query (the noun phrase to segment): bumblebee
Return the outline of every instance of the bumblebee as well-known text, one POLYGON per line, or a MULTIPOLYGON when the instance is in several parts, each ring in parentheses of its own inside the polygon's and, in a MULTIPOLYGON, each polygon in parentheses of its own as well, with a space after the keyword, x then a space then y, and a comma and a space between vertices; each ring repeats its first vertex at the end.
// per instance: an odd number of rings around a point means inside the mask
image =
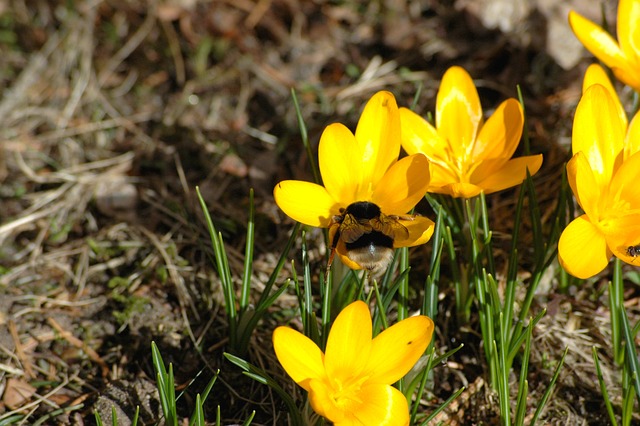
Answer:
POLYGON ((640 245, 636 245, 634 246, 629 246, 627 249, 627 254, 633 258, 640 256, 640 245))
POLYGON ((364 269, 371 271, 376 275, 384 271, 393 258, 394 248, 394 240, 409 238, 409 230, 398 220, 413 220, 415 216, 409 215, 398 216, 394 215, 385 215, 377 204, 366 201, 359 201, 351 204, 346 208, 340 208, 340 214, 333 217, 330 227, 331 253, 327 269, 329 269, 336 250, 340 244, 344 242, 344 250, 340 252, 364 269))

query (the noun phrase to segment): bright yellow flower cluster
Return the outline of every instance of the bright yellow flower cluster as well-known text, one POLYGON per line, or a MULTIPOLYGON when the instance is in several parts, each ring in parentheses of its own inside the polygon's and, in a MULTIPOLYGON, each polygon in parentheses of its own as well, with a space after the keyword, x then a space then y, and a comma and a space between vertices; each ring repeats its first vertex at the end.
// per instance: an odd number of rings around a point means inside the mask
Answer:
POLYGON ((580 278, 587 278, 595 275, 604 269, 613 255, 628 263, 634 263, 636 259, 635 246, 640 243, 640 139, 640 117, 638 113, 629 125, 625 112, 611 83, 600 65, 591 65, 584 78, 583 95, 575 112, 572 140, 573 157, 567 165, 567 176, 574 195, 585 213, 571 222, 562 233, 558 247, 560 264, 571 274, 580 278))
MULTIPOLYGON (((342 124, 332 124, 324 130, 319 143, 319 167, 323 185, 295 180, 286 180, 277 184, 274 190, 275 201, 288 216, 307 225, 329 229, 330 247, 346 265, 354 269, 367 269, 376 274, 387 267, 395 248, 415 246, 427 242, 433 233, 434 223, 428 218, 410 213, 427 192, 447 194, 453 197, 471 197, 504 189, 521 183, 528 173, 535 174, 541 166, 543 156, 537 155, 511 159, 522 135, 524 119, 521 105, 513 98, 502 103, 485 124, 478 93, 468 73, 457 66, 445 72, 437 99, 435 127, 412 111, 398 107, 392 94, 385 91, 376 93, 366 104, 354 134, 342 124), (399 159, 401 146, 409 154, 399 159)), ((391 385, 403 377, 423 354, 433 335, 433 322, 426 316, 412 317, 399 322, 372 339, 372 325, 368 306, 363 302, 356 302, 341 311, 331 329, 325 353, 305 335, 286 327, 278 327, 273 334, 274 351, 287 373, 308 392, 311 406, 319 414, 337 425, 407 425, 410 419, 406 397, 391 385)))
MULTIPOLYGON (((573 192, 584 214, 573 220, 562 233, 558 246, 558 257, 561 264, 570 274, 580 278, 589 278, 603 271, 613 256, 631 264, 637 264, 640 253, 640 130, 640 117, 637 113, 630 123, 614 87, 600 65, 591 65, 585 74, 582 97, 577 107, 574 119, 572 141, 573 156, 567 165, 567 176, 573 192)), ((611 69, 616 78, 640 92, 640 0, 620 0, 618 6, 617 41, 601 27, 573 11, 569 14, 569 22, 575 34, 587 49, 611 69)))
POLYGON ((485 124, 478 93, 469 74, 460 67, 453 67, 445 73, 437 98, 435 127, 407 108, 398 109, 395 99, 390 92, 379 92, 372 97, 365 107, 354 134, 342 124, 332 124, 325 129, 319 143, 319 166, 324 186, 304 181, 288 180, 279 183, 274 190, 275 201, 288 216, 307 225, 329 228, 331 244, 343 262, 353 269, 384 269, 391 259, 393 248, 414 246, 427 242, 433 233, 433 222, 425 217, 408 214, 427 192, 439 193, 468 198, 501 190, 520 184, 528 171, 533 176, 542 164, 542 154, 511 159, 521 137, 524 120, 521 105, 513 98, 502 103, 485 124), (398 160, 401 145, 409 155, 398 160))

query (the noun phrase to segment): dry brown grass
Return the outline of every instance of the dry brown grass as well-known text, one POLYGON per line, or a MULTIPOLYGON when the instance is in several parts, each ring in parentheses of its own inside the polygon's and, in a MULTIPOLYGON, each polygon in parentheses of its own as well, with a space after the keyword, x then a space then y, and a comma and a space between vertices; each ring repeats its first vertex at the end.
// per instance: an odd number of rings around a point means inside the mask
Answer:
MULTIPOLYGON (((296 88, 312 143, 326 124, 338 120, 352 125, 364 100, 379 89, 392 89, 401 104, 410 105, 418 84, 424 84, 418 110, 432 110, 439 77, 452 64, 463 65, 478 81, 485 108, 515 93, 516 84, 523 85, 533 148, 545 154, 545 164, 536 179, 543 215, 552 211, 570 134, 571 112, 578 100, 582 64, 563 71, 532 38, 485 29, 475 17, 447 2, 347 2, 275 0, 173 1, 166 2, 126 0, 60 2, 14 0, 0 3, 0 50, 2 54, 0 114, 0 352, 0 415, 26 414, 22 424, 85 424, 97 408, 109 424, 111 404, 116 404, 123 425, 134 404, 142 405, 142 421, 153 423, 160 417, 149 352, 154 339, 166 360, 174 363, 180 389, 187 388, 180 415, 190 415, 194 396, 219 367, 223 372, 209 403, 209 418, 220 403, 225 424, 241 421, 257 409, 256 424, 283 424, 282 401, 223 361, 226 328, 221 292, 193 188, 199 186, 227 243, 233 274, 241 276, 248 188, 256 188, 257 250, 253 281, 258 295, 279 254, 291 225, 278 210, 271 197, 272 184, 284 178, 311 178, 299 136, 289 89, 296 88)), ((609 316, 599 282, 559 294, 552 269, 534 306, 549 311, 537 328, 529 380, 533 399, 539 397, 563 348, 570 347, 562 377, 544 417, 546 424, 603 424, 606 420, 590 354, 592 345, 599 347, 610 391, 619 396, 616 370, 609 355, 609 316)), ((434 395, 423 405, 431 410, 462 384, 472 385, 441 420, 451 424, 496 424, 498 403, 485 382, 478 330, 459 328, 452 319, 451 290, 443 283, 436 346, 443 351, 465 342, 465 349, 446 365, 436 369, 434 395)), ((270 331, 293 312, 295 298, 286 295, 256 332, 249 358, 287 383, 270 350, 270 331)), ((514 199, 511 191, 491 199, 497 234, 509 236, 514 199)), ((633 324, 639 316, 635 287, 628 289, 633 324)), ((316 268, 321 268, 322 257, 315 255, 316 268)))

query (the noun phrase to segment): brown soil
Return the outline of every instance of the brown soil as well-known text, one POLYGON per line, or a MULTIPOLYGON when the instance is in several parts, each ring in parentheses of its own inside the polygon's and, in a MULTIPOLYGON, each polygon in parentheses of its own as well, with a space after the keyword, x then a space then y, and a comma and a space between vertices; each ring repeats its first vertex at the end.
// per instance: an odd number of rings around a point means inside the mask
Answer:
MULTIPOLYGON (((535 179, 543 217, 554 210, 564 162, 568 159, 572 119, 588 54, 566 65, 557 50, 573 36, 549 30, 566 21, 566 10, 535 1, 521 18, 505 16, 502 29, 492 28, 483 9, 504 6, 504 1, 342 1, 244 0, 147 2, 132 0, 76 1, 0 1, 0 89, 0 394, 0 414, 23 424, 94 424, 93 410, 100 412, 105 424, 111 424, 111 406, 115 406, 122 425, 139 404, 143 424, 156 424, 161 414, 151 359, 151 342, 155 340, 166 363, 172 362, 180 392, 179 416, 191 415, 196 397, 219 368, 222 372, 206 405, 206 417, 213 425, 218 404, 225 424, 241 423, 255 409, 254 424, 285 424, 285 408, 278 396, 245 376, 222 356, 228 341, 223 299, 195 189, 198 185, 226 242, 233 275, 241 277, 249 188, 255 188, 257 239, 253 281, 256 300, 287 239, 293 224, 275 206, 271 193, 274 183, 285 178, 312 180, 289 91, 295 88, 314 149, 324 126, 338 120, 353 129, 364 102, 379 89, 393 90, 400 105, 410 105, 419 86, 423 87, 416 110, 432 112, 440 77, 449 66, 462 65, 476 79, 485 112, 523 89, 532 151, 544 153, 544 166, 535 179)), ((554 262, 531 311, 548 310, 536 328, 529 377, 531 416, 563 350, 569 346, 566 364, 542 418, 544 424, 597 425, 608 423, 590 352, 597 345, 611 398, 620 407, 620 372, 612 361, 606 277, 559 292, 554 262)), ((443 282, 436 338, 439 353, 465 343, 465 348, 434 372, 434 387, 422 410, 429 413, 462 385, 470 386, 440 418, 445 424, 499 424, 497 396, 489 389, 476 317, 463 328, 455 323, 452 290, 443 282)), ((271 330, 294 316, 295 296, 283 295, 255 332, 247 360, 266 369, 295 396, 302 394, 281 371, 271 349, 271 330)), ((510 235, 516 191, 511 189, 489 199, 496 235, 510 235)), ((627 298, 632 325, 639 317, 637 286, 630 281, 627 298)), ((311 241, 314 272, 321 273, 324 263, 322 247, 311 241)), ((426 273, 415 267, 417 287, 426 273)), ((524 229, 523 250, 531 238, 524 229)), ((295 248, 290 256, 297 261, 301 253, 295 248)), ((278 283, 292 275, 286 269, 278 283)))

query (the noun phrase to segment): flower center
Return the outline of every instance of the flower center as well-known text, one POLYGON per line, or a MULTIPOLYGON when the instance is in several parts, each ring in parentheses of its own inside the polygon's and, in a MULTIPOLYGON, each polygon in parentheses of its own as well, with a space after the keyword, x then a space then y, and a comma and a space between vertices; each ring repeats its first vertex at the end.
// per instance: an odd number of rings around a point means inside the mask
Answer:
POLYGON ((364 402, 360 396, 360 390, 363 382, 366 381, 367 377, 360 377, 356 378, 348 378, 347 380, 343 381, 337 378, 331 379, 331 386, 333 391, 331 394, 331 398, 338 409, 347 412, 353 412, 358 406, 364 402))

